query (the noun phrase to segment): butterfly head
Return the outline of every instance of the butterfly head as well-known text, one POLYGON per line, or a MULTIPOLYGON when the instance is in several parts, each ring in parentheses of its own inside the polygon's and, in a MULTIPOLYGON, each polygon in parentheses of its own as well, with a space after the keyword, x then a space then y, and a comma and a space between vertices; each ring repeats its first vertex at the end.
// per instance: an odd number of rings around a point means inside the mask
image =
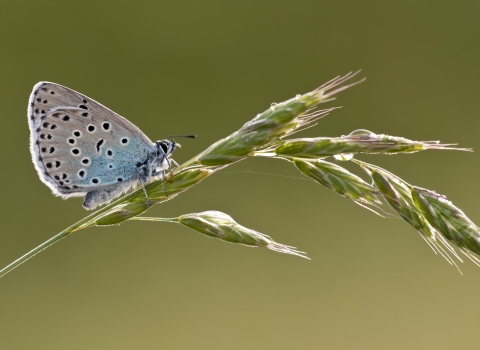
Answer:
MULTIPOLYGON (((169 158, 170 156, 177 147, 181 146, 174 140, 163 139, 155 142, 155 151, 150 156, 150 167, 152 174, 156 174, 161 169, 170 169, 171 172, 172 170, 170 162, 172 162, 178 166, 178 164, 173 159, 169 158)), ((169 135, 172 136, 188 138, 196 138, 196 135, 169 135)))
POLYGON ((174 140, 170 141, 171 140, 163 139, 165 140, 160 140, 156 141, 156 149, 157 155, 160 161, 172 154, 176 147, 176 143, 174 140))

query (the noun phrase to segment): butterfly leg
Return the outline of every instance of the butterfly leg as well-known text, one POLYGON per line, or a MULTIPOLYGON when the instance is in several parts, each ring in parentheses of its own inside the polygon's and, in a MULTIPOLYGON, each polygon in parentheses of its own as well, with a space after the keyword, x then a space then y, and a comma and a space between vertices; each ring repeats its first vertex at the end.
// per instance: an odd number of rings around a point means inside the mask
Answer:
POLYGON ((168 157, 165 157, 166 162, 167 160, 168 167, 170 171, 170 176, 174 175, 173 174, 173 172, 170 161, 168 157))
POLYGON ((139 180, 146 198, 146 202, 149 207, 151 205, 145 186, 147 184, 148 178, 148 167, 145 165, 143 165, 139 170, 139 180))
POLYGON ((164 170, 160 170, 153 173, 152 174, 153 177, 158 176, 160 176, 162 183, 164 192, 166 197, 168 197, 168 194, 165 187, 165 172, 164 170))
POLYGON ((151 206, 151 204, 147 193, 145 188, 145 184, 142 180, 141 183, 141 185, 146 198, 146 202, 149 207, 151 206))
POLYGON ((161 177, 163 189, 166 197, 168 197, 168 196, 165 186, 165 173, 162 169, 161 173, 161 177))
POLYGON ((176 166, 174 167, 179 167, 179 164, 172 158, 170 158, 170 161, 176 166))

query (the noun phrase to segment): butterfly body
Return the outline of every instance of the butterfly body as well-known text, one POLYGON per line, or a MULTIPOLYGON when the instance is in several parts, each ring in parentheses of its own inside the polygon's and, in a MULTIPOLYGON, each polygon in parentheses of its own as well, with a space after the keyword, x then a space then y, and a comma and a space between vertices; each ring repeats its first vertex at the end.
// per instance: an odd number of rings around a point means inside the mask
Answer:
POLYGON ((163 176, 165 170, 170 167, 169 157, 175 148, 175 141, 163 140, 154 143, 135 125, 94 100, 71 89, 49 82, 41 82, 35 85, 29 100, 28 114, 30 130, 30 148, 33 162, 40 178, 52 191, 55 195, 66 198, 74 196, 86 196, 83 205, 87 209, 92 209, 111 200, 122 193, 151 181, 153 177, 163 176))

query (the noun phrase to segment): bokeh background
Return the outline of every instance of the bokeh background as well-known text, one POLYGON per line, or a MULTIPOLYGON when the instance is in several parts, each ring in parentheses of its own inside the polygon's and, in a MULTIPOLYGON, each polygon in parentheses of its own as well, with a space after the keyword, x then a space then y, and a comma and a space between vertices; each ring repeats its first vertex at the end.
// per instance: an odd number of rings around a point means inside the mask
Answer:
MULTIPOLYGON (((298 136, 339 136, 360 128, 420 140, 439 140, 479 150, 480 102, 480 3, 476 1, 205 1, 24 1, 3 2, 0 16, 1 138, 0 265, 5 265, 86 215, 80 199, 60 200, 37 177, 28 150, 27 102, 32 86, 41 79, 56 82, 86 94, 131 120, 155 141, 171 134, 198 133, 198 140, 184 140, 174 159, 182 163, 275 103, 313 89, 336 76, 361 68, 367 82, 341 93, 337 100, 324 106, 344 106, 298 136)), ((174 200, 155 207, 147 214, 166 217, 207 210, 220 210, 233 216, 241 224, 272 236, 275 240, 305 250, 312 260, 219 242, 175 224, 128 222, 120 226, 82 230, 51 247, 0 280, 0 340, 2 349, 462 349, 478 349, 480 269, 467 260, 460 266, 464 275, 432 252, 415 231, 400 219, 382 219, 310 181, 306 181, 289 163, 267 159, 248 159, 212 176, 174 200)), ((444 193, 474 221, 480 223, 479 153, 430 151, 411 155, 359 157, 390 170, 410 183, 444 193)))

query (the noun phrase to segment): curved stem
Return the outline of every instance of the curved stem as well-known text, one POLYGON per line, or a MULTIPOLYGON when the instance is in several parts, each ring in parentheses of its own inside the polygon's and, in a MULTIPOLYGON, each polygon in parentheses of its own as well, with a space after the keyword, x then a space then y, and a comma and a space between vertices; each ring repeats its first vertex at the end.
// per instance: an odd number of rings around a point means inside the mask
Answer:
POLYGON ((114 207, 117 203, 115 202, 89 215, 83 219, 72 225, 51 238, 30 251, 0 270, 0 277, 2 277, 6 274, 37 254, 70 234, 81 229, 89 227, 90 220, 107 211, 114 207))
MULTIPOLYGON (((72 225, 46 241, 30 251, 0 270, 0 278, 40 252, 72 233, 84 228, 90 227, 93 220, 102 214, 110 210, 119 204, 131 198, 134 198, 141 189, 141 188, 125 196, 120 198, 101 209, 94 212, 83 219, 72 225)), ((130 218, 136 220, 160 221, 171 222, 179 222, 176 218, 169 219, 155 218, 147 218, 130 218)), ((177 171, 185 169, 185 165, 178 167, 177 171)))
POLYGON ((50 246, 57 242, 68 235, 73 231, 70 232, 66 230, 64 230, 30 251, 0 270, 0 278, 6 274, 17 267, 21 264, 40 252, 50 246))

